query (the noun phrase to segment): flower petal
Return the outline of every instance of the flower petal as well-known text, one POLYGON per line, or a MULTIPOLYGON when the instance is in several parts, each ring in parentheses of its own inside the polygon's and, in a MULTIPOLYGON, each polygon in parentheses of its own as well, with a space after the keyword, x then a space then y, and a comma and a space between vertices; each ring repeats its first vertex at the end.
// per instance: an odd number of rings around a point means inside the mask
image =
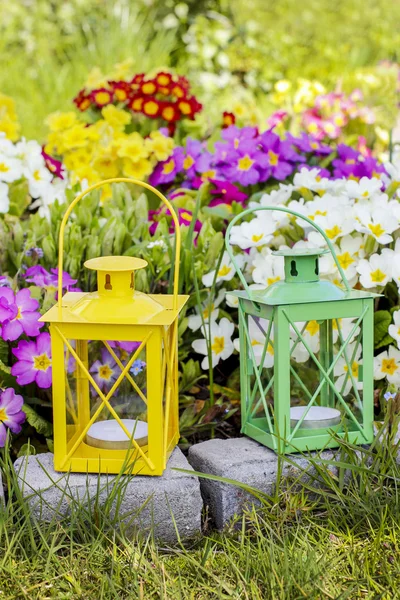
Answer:
POLYGON ((20 385, 25 385, 34 382, 36 375, 37 371, 33 369, 32 363, 27 361, 20 361, 12 366, 11 370, 11 374, 17 378, 17 383, 20 385))
POLYGON ((14 341, 18 339, 22 335, 23 331, 22 325, 19 320, 13 319, 15 320, 4 322, 2 329, 2 336, 4 340, 9 341, 14 341))
POLYGON ((45 371, 37 371, 36 374, 36 382, 39 387, 45 389, 51 387, 52 383, 52 368, 50 367, 45 371))
POLYGON ((39 302, 35 299, 31 297, 30 289, 25 288, 17 292, 16 297, 16 302, 17 306, 21 309, 21 312, 28 311, 36 311, 39 306, 39 302))

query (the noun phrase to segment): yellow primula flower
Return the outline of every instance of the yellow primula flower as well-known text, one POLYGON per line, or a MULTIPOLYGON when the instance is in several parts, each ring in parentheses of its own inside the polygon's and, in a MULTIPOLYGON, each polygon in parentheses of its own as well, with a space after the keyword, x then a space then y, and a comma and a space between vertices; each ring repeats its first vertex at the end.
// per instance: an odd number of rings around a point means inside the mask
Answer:
POLYGON ((141 159, 133 162, 130 158, 123 158, 123 172, 124 176, 131 177, 142 180, 146 178, 152 171, 152 166, 149 160, 145 159, 141 159))
POLYGON ((174 146, 174 141, 172 138, 164 136, 158 131, 152 131, 149 138, 146 139, 145 142, 147 149, 152 153, 153 153, 157 161, 165 161, 172 153, 174 146))
POLYGON ((129 135, 119 138, 114 142, 117 146, 117 155, 122 158, 128 158, 132 160, 132 161, 136 161, 147 158, 149 153, 148 149, 145 144, 143 138, 136 132, 129 135))
POLYGON ((86 128, 84 124, 77 124, 63 132, 62 139, 63 145, 65 149, 79 148, 85 146, 88 142, 88 130, 91 128, 86 128))
POLYGON ((132 75, 133 67, 134 62, 130 57, 122 62, 116 64, 111 72, 108 76, 108 79, 117 81, 131 79, 132 75))
POLYGON ((7 136, 5 137, 14 142, 18 140, 20 136, 20 126, 18 122, 12 119, 7 115, 0 119, 0 132, 6 133, 4 134, 7 136))
POLYGON ((100 176, 106 179, 109 178, 117 177, 119 173, 118 164, 113 156, 109 155, 103 155, 96 159, 93 163, 93 168, 98 172, 100 176))
POLYGON ((90 71, 84 86, 86 89, 91 90, 103 87, 107 87, 107 81, 108 77, 104 75, 99 67, 95 67, 90 71))
POLYGON ((88 184, 90 185, 97 182, 99 179, 99 174, 88 164, 82 163, 78 165, 77 164, 76 168, 71 170, 71 179, 73 184, 83 180, 87 180, 88 184))
POLYGON ((84 147, 82 148, 75 149, 64 154, 63 161, 67 169, 73 171, 77 171, 81 165, 85 166, 91 163, 93 157, 93 153, 91 147, 84 147))
POLYGON ((69 112, 59 112, 59 111, 49 115, 45 121, 48 126, 52 132, 62 132, 70 128, 78 123, 78 120, 75 113, 71 111, 69 112))
POLYGON ((115 129, 119 130, 123 130, 127 124, 131 123, 131 116, 129 113, 110 104, 104 107, 101 112, 104 119, 109 125, 115 129))

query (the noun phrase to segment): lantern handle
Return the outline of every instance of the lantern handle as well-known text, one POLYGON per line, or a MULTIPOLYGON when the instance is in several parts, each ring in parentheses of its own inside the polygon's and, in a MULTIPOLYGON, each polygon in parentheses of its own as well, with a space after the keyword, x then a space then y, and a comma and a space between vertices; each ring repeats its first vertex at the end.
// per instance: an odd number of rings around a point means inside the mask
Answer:
POLYGON ((260 207, 250 208, 242 212, 231 221, 226 231, 225 244, 226 248, 234 267, 250 299, 251 299, 251 291, 240 268, 235 260, 230 242, 230 233, 232 228, 236 222, 249 214, 260 211, 275 211, 284 212, 292 215, 305 221, 309 224, 321 234, 325 240, 332 255, 341 277, 347 292, 351 292, 351 288, 337 257, 333 245, 321 227, 305 216, 288 208, 271 206, 267 206, 265 207, 260 207))
POLYGON ((70 204, 65 213, 61 223, 59 235, 58 274, 58 307, 61 311, 62 301, 62 281, 63 263, 64 241, 64 232, 67 221, 73 209, 79 201, 92 191, 107 184, 118 183, 126 183, 135 184, 152 192, 166 205, 170 212, 175 226, 175 235, 176 239, 175 248, 174 276, 173 291, 173 310, 177 310, 178 306, 179 271, 180 259, 180 255, 181 237, 179 221, 172 205, 168 199, 157 189, 149 184, 133 178, 118 177, 105 180, 92 185, 78 195, 70 204))

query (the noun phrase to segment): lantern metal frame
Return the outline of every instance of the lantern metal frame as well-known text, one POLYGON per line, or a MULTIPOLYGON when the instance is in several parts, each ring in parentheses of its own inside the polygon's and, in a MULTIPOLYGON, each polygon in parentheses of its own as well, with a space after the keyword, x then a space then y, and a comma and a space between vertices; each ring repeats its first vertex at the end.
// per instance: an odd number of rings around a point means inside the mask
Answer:
MULTIPOLYGON (((242 433, 279 453, 287 453, 326 448, 339 446, 339 438, 347 438, 351 443, 363 444, 370 443, 373 438, 373 323, 375 294, 352 289, 339 262, 332 243, 323 230, 308 217, 287 208, 270 206, 247 209, 235 217, 228 226, 225 241, 226 249, 245 291, 228 292, 238 297, 240 353, 241 409, 242 433), (273 284, 262 290, 251 290, 235 258, 230 241, 231 228, 241 219, 258 211, 272 211, 283 212, 304 220, 323 236, 336 264, 344 286, 344 291, 336 285, 339 297, 332 299, 328 294, 324 297, 324 284, 334 285, 314 278, 320 285, 321 298, 310 297, 310 282, 297 283, 295 287, 273 284), (310 392, 290 363, 292 353, 299 342, 305 346, 320 375, 319 384, 314 392, 310 392), (301 427, 310 409, 320 397, 320 406, 342 408, 342 422, 334 427, 309 428, 301 427), (290 376, 295 379, 307 399, 302 417, 293 425, 290 418, 291 400, 290 376), (320 354, 319 360, 304 338, 305 325, 301 330, 295 323, 317 321, 320 328, 320 354), (258 368, 249 333, 249 318, 253 318, 257 326, 266 337, 258 368), (346 361, 347 374, 340 390, 336 389, 332 375, 336 364, 341 356, 346 361), (270 343, 273 347, 274 355, 273 373, 265 385, 263 381, 264 361, 270 343), (342 395, 349 378, 353 387, 356 406, 362 419, 357 418, 342 395), (352 370, 353 361, 360 344, 362 345, 362 365, 358 373, 358 381, 363 382, 362 400, 352 370), (339 322, 343 318, 351 318, 355 321, 348 336, 344 339, 339 322), (341 346, 334 356, 332 328, 335 321, 341 346), (359 326, 360 330, 352 356, 347 355, 346 350, 359 326), (271 293, 265 298, 267 290, 273 291, 283 290, 282 298, 271 293), (269 322, 266 331, 258 322, 259 317, 269 322), (275 399, 268 404, 267 395, 272 388, 275 399), (291 348, 290 327, 297 336, 291 348), (261 406, 265 414, 261 417, 255 416, 261 406), (270 339, 274 326, 274 342, 270 339)), ((290 281, 289 261, 285 262, 285 275, 290 281)), ((288 250, 282 254, 295 258, 288 250)), ((324 251, 309 252, 317 256, 324 251)), ((309 253, 305 249, 302 258, 309 253)))
POLYGON ((108 473, 130 472, 145 475, 161 475, 166 467, 167 461, 179 439, 178 368, 178 316, 189 297, 178 293, 181 236, 179 222, 173 207, 164 195, 151 185, 132 178, 113 178, 92 185, 76 197, 67 209, 60 226, 58 266, 58 302, 39 320, 50 323, 53 373, 54 466, 57 471, 108 473), (163 310, 145 322, 123 323, 107 322, 107 316, 100 322, 89 322, 72 311, 73 306, 88 293, 69 292, 62 296, 62 279, 65 226, 72 211, 78 202, 88 194, 104 185, 114 183, 135 184, 152 192, 167 206, 175 226, 175 249, 173 287, 173 294, 151 294, 145 295, 161 304, 163 310), (147 445, 139 445, 124 424, 109 401, 125 378, 147 406, 148 441, 147 445), (85 443, 85 436, 104 408, 108 410, 130 440, 132 446, 127 450, 94 447, 85 443), (103 393, 90 372, 88 361, 88 343, 93 340, 102 342, 122 371, 107 394, 103 393), (144 347, 146 350, 147 375, 146 380, 147 396, 140 389, 128 371, 144 347), (107 340, 134 341, 141 343, 127 362, 123 364, 107 340), (64 349, 76 362, 76 393, 77 415, 72 409, 64 349), (89 383, 93 386, 101 403, 91 416, 89 383), (74 421, 72 438, 68 430, 67 416, 68 410, 74 421), (76 348, 71 344, 71 340, 76 340, 76 348))

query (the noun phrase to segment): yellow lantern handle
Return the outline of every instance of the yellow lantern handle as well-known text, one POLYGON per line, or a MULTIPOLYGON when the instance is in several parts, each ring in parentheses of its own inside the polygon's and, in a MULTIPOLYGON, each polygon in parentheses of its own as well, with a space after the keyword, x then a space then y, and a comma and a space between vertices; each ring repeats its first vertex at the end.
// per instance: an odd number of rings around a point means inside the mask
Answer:
POLYGON ((147 189, 159 197, 169 210, 173 219, 175 227, 176 242, 175 247, 174 281, 173 286, 173 310, 177 310, 178 306, 179 267, 180 261, 180 253, 181 239, 179 221, 174 209, 170 202, 160 191, 149 184, 136 179, 120 177, 121 178, 113 178, 99 182, 91 186, 77 196, 72 202, 65 213, 60 227, 59 240, 58 271, 58 307, 61 311, 62 301, 62 281, 63 263, 64 241, 64 232, 66 224, 71 213, 74 208, 79 201, 92 191, 107 184, 116 183, 131 183, 147 189))

